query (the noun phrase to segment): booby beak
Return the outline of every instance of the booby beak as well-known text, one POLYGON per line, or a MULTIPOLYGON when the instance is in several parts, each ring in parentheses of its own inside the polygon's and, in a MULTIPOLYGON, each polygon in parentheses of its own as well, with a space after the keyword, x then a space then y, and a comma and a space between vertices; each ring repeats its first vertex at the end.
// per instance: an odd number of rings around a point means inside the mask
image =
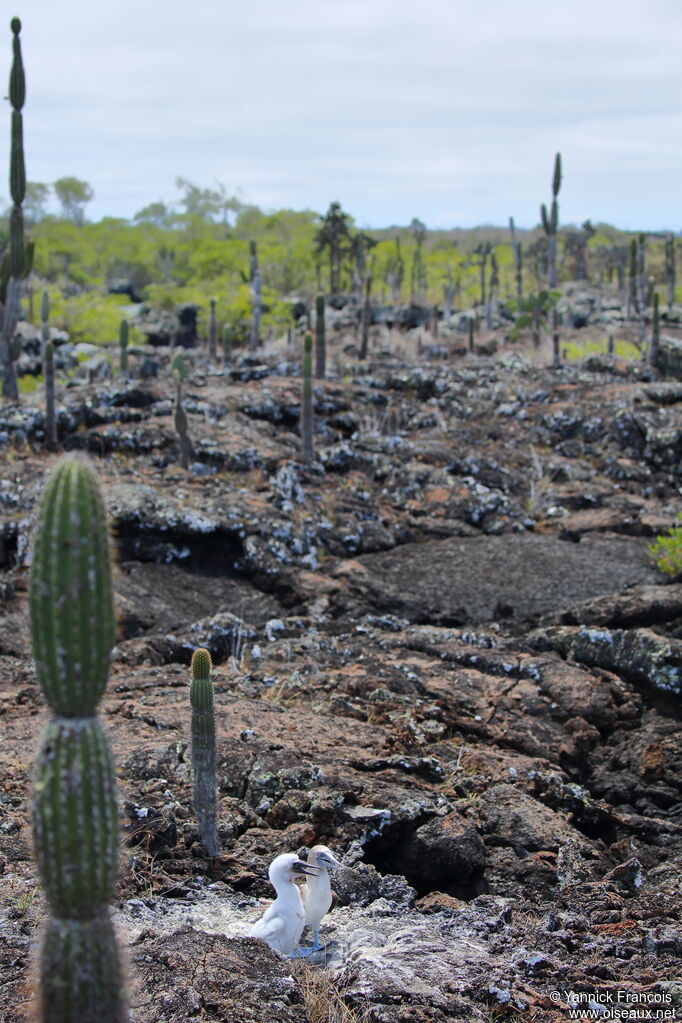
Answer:
POLYGON ((294 873, 308 875, 314 877, 318 876, 322 868, 306 863, 301 860, 297 860, 291 865, 291 869, 294 873))
POLYGON ((318 865, 326 869, 339 869, 343 866, 333 855, 326 853, 322 853, 317 856, 318 861, 318 865))

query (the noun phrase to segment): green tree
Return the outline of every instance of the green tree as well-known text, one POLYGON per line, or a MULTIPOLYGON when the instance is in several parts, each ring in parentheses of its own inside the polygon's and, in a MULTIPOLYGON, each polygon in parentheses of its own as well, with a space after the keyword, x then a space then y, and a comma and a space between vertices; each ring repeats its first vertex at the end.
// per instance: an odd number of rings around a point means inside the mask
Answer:
POLYGON ((26 191, 23 206, 27 222, 34 224, 43 219, 46 215, 46 206, 50 192, 50 186, 40 182, 32 182, 28 181, 26 184, 26 191))
POLYGON ((94 191, 89 183, 75 177, 71 176, 61 178, 54 182, 53 187, 58 200, 61 206, 64 218, 71 221, 78 226, 82 226, 84 222, 84 206, 94 198, 94 191))

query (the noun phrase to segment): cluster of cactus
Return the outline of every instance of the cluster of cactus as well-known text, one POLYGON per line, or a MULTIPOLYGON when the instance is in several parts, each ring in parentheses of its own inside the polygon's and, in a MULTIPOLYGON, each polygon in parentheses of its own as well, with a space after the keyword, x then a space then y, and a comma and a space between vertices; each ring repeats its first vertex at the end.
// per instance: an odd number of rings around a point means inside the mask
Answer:
POLYGON ((326 374, 326 346, 325 323, 325 300, 323 294, 318 294, 316 298, 315 343, 315 375, 317 379, 324 379, 326 374))
POLYGON ((208 330, 208 347, 209 357, 211 361, 215 361, 217 356, 217 332, 216 300, 213 297, 210 301, 209 323, 208 330))
POLYGON ((49 451, 55 451, 57 446, 56 412, 55 405, 55 378, 54 347, 50 338, 49 325, 49 297, 48 292, 44 290, 41 305, 41 329, 42 351, 42 365, 45 388, 46 426, 45 432, 46 436, 46 446, 49 451))
POLYGON ((10 190, 12 205, 10 212, 9 245, 0 264, 0 301, 2 305, 2 329, 0 333, 0 372, 2 396, 14 400, 18 400, 18 387, 14 363, 22 350, 15 340, 16 326, 18 322, 22 282, 31 272, 33 260, 34 243, 25 240, 22 204, 25 196, 26 182, 23 140, 23 127, 22 110, 25 99, 25 80, 19 35, 21 28, 21 21, 15 17, 10 22, 13 38, 13 57, 9 82, 9 97, 12 109, 11 119, 10 190))
POLYGON ((311 331, 306 331, 304 338, 304 346, 302 362, 302 392, 300 425, 302 444, 302 454, 304 459, 309 462, 313 460, 314 455, 313 434, 314 430, 313 417, 313 378, 312 369, 313 357, 312 353, 313 345, 313 339, 311 331))
POLYGON ((122 319, 119 328, 119 365, 121 377, 124 379, 128 377, 128 352, 129 328, 127 320, 122 319))
POLYGON ((251 264, 250 273, 252 305, 252 324, 250 344, 251 351, 255 351, 259 348, 260 340, 261 300, 261 278, 256 241, 250 241, 251 264))
POLYGON ((37 677, 53 715, 41 736, 35 774, 33 812, 33 843, 41 880, 50 910, 39 956, 40 1023, 122 1023, 127 1019, 122 970, 108 904, 112 896, 118 865, 118 830, 114 767, 107 739, 96 710, 107 683, 115 632, 109 535, 103 502, 95 473, 85 459, 71 456, 61 461, 50 476, 42 494, 33 542, 30 588, 31 633, 37 677))
POLYGON ((174 410, 174 424, 179 440, 181 465, 186 471, 189 467, 192 455, 192 447, 188 431, 188 419, 182 401, 182 385, 187 373, 185 361, 181 353, 177 352, 173 358, 171 365, 172 375, 176 390, 174 410))
POLYGON ((675 241, 674 235, 670 234, 665 238, 665 267, 667 291, 666 296, 668 306, 671 307, 675 299, 676 271, 676 264, 675 241))
POLYGON ((218 842, 216 824, 217 804, 215 770, 215 722, 211 676, 212 664, 210 653, 206 648, 197 648, 193 653, 191 663, 190 701, 191 707, 191 758, 194 808, 197 815, 201 839, 207 854, 212 857, 218 856, 218 842))
POLYGON ((561 184, 562 177, 561 154, 556 152, 552 184, 552 200, 549 213, 545 204, 541 204, 541 216, 542 226, 548 240, 548 285, 550 289, 556 287, 557 279, 557 241, 558 219, 558 204, 557 199, 561 184))

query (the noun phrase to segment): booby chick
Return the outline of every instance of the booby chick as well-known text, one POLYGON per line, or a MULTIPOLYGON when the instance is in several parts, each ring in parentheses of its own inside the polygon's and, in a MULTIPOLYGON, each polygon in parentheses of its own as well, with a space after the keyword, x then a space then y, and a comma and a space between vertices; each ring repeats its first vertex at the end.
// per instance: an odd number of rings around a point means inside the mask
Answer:
POLYGON ((249 931, 249 936, 265 940, 273 950, 293 958, 306 955, 313 950, 299 948, 299 941, 305 925, 305 914, 299 889, 294 882, 294 878, 301 875, 313 878, 319 873, 327 873, 299 859, 296 854, 282 854, 275 858, 269 868, 268 876, 277 894, 276 899, 249 931))
POLYGON ((308 951, 316 951, 322 947, 319 942, 319 930, 322 919, 330 909, 334 900, 334 895, 331 888, 329 874, 329 869, 339 869, 342 865, 327 846, 321 845, 316 845, 308 851, 308 865, 319 868, 317 872, 307 877, 301 888, 301 892, 305 914, 305 925, 311 927, 313 931, 313 944, 308 951))

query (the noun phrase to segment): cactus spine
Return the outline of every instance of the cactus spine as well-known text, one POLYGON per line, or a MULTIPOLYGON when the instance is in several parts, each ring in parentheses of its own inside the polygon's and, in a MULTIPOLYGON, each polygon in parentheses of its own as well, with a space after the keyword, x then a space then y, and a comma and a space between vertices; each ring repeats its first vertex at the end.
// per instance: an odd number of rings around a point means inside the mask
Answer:
POLYGON ((261 298, 261 277, 257 252, 257 246, 255 241, 250 241, 251 265, 250 273, 251 285, 252 307, 252 326, 250 344, 250 351, 256 351, 259 346, 260 342, 261 298))
POLYGON ((40 875, 50 910, 39 959, 41 1023, 122 1023, 127 1019, 119 954, 107 904, 112 897, 118 863, 118 834, 114 768, 108 743, 96 710, 106 685, 115 632, 109 537, 104 505, 95 473, 85 459, 71 456, 62 460, 51 474, 42 495, 34 534, 30 589, 30 609, 33 652, 38 679, 53 714, 41 737, 34 781, 33 842, 40 875))
POLYGON ((213 297, 210 301, 209 326, 208 338, 209 358, 214 362, 217 355, 217 328, 216 305, 216 301, 213 297))
POLYGON ((43 345, 42 364, 45 386, 46 420, 46 444, 48 451, 55 451, 57 446, 57 438, 55 400, 55 382, 54 349, 49 332, 49 297, 48 292, 44 290, 41 305, 41 337, 43 345))
POLYGON ((188 419, 182 403, 182 385, 187 373, 186 366, 182 355, 179 351, 173 358, 171 366, 173 379, 176 390, 174 410, 174 423, 179 440, 181 464, 184 469, 188 470, 192 454, 192 447, 188 432, 188 419))
POLYGON ((558 207, 557 199, 561 184, 562 177, 561 154, 556 152, 552 184, 552 201, 549 214, 545 204, 541 204, 541 217, 543 229, 548 239, 548 285, 550 289, 556 287, 557 279, 556 259, 557 253, 558 207))
POLYGON ((304 337, 304 350, 302 362, 302 387, 301 420, 302 454, 305 461, 312 461, 314 456, 313 437, 313 414, 312 357, 313 340, 311 332, 307 331, 304 337))
POLYGON ((194 809, 197 815, 202 843, 208 855, 214 857, 218 855, 218 842, 216 826, 216 814, 217 806, 215 772, 215 722, 213 698, 213 688, 210 676, 212 668, 211 656, 206 648, 197 648, 193 653, 191 663, 190 701, 191 705, 191 753, 194 809))
POLYGON ((12 400, 18 400, 18 387, 14 363, 17 353, 13 340, 19 315, 22 281, 31 272, 33 257, 33 242, 25 242, 22 204, 24 199, 26 186, 23 140, 23 121, 21 112, 25 101, 25 82, 20 39, 21 21, 15 17, 10 22, 13 38, 13 60, 10 73, 9 88, 9 97, 12 109, 11 123, 10 174, 10 192, 12 201, 9 230, 9 246, 3 257, 3 264, 0 270, 0 298, 2 302, 2 331, 0 335, 0 371, 2 396, 12 400))
POLYGON ((128 351, 129 329, 127 320, 123 319, 120 323, 119 332, 119 364, 121 377, 125 379, 128 375, 128 351))
POLYGON ((317 379, 324 379, 326 372, 326 347, 325 324, 325 300, 323 295, 319 294, 316 298, 315 344, 315 375, 317 379))

